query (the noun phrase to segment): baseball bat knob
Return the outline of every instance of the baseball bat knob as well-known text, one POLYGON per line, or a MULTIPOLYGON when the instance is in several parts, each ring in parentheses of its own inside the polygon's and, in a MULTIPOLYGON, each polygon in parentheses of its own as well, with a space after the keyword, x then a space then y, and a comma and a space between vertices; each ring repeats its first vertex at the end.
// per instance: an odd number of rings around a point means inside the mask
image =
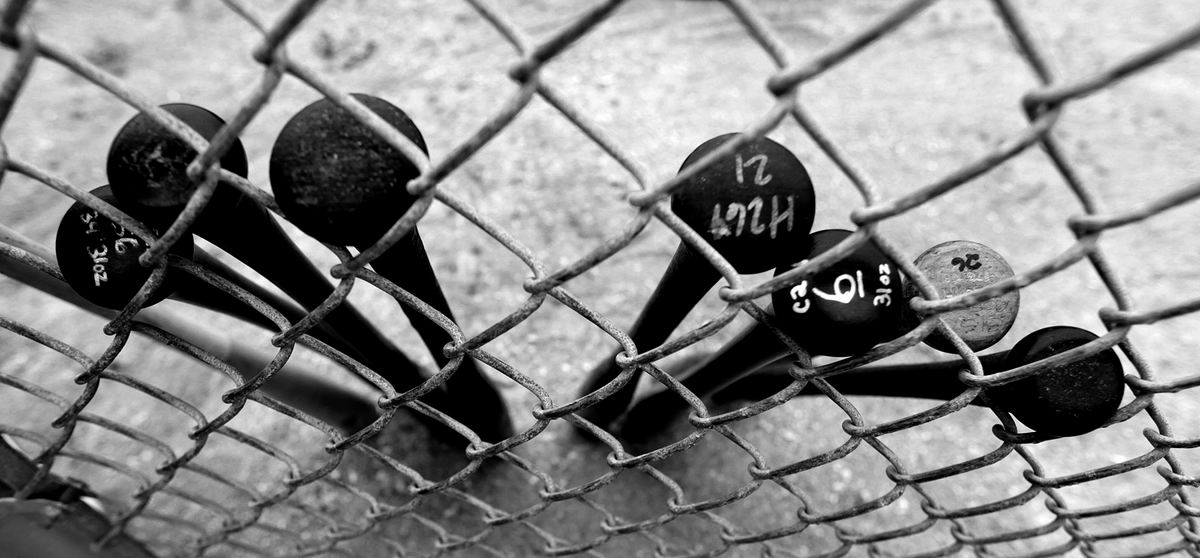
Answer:
MULTIPOLYGON (((772 292, 772 304, 781 327, 811 353, 832 356, 848 356, 864 352, 896 334, 900 321, 902 283, 899 268, 873 242, 867 242, 834 265, 792 286, 772 292)), ((847 230, 831 229, 813 233, 808 244, 808 251, 801 263, 831 249, 853 233, 847 230)), ((775 273, 776 277, 788 271, 791 266, 780 266, 775 273)))
MULTIPOLYGON (((177 210, 188 202, 196 186, 188 176, 187 167, 198 156, 198 152, 188 143, 145 113, 140 113, 131 119, 119 130, 112 143, 107 157, 106 170, 109 181, 119 199, 133 210, 148 210, 152 208, 168 208, 177 210)), ((192 128, 206 139, 211 140, 226 123, 214 113, 198 106, 184 103, 171 103, 160 107, 192 128)), ((248 175, 247 155, 241 141, 236 139, 220 159, 221 168, 243 177, 248 175)), ((236 201, 242 194, 231 188, 218 188, 214 194, 229 203, 236 201)))
MULTIPOLYGON (((964 240, 954 240, 933 246, 917 257, 914 263, 935 285, 943 297, 951 297, 982 288, 994 283, 1013 277, 1014 271, 1005 259, 997 252, 982 244, 964 240)), ((974 351, 980 351, 994 345, 1004 337, 1016 321, 1020 303, 1020 291, 1014 290, 1003 295, 960 309, 941 314, 942 320, 974 351)), ((923 340, 930 347, 946 353, 956 353, 954 346, 938 329, 923 340)), ((905 300, 921 296, 914 283, 905 285, 905 300)), ((905 322, 914 326, 920 318, 907 311, 905 322)))
MULTIPOLYGON (((740 273, 757 273, 767 271, 780 263, 780 247, 805 243, 815 217, 815 195, 810 177, 803 165, 790 150, 769 138, 763 137, 750 140, 731 154, 708 165, 693 176, 671 196, 671 210, 714 247, 740 273)), ((680 169, 681 173, 738 135, 731 133, 715 137, 698 146, 685 160, 680 169)))
MULTIPOLYGON (((125 307, 149 278, 154 269, 140 265, 138 257, 148 249, 148 245, 130 231, 81 202, 76 202, 67 210, 58 227, 55 246, 57 260, 61 271, 68 284, 81 296, 91 303, 108 309, 119 310, 125 307)), ((173 292, 171 273, 168 269, 162 283, 144 305, 149 306, 160 302, 173 292)), ((195 247, 191 235, 184 235, 172 247, 169 252, 190 259, 195 247)), ((102 186, 90 191, 94 196, 121 209, 109 186, 102 186)), ((158 223, 164 231, 167 225, 158 223)), ((150 223, 152 231, 156 224, 150 223)))
MULTIPOLYGON (((403 186, 419 175, 418 167, 380 137, 369 130, 349 113, 327 98, 322 98, 304 108, 291 118, 280 132, 271 154, 269 172, 272 189, 284 215, 308 234, 329 244, 367 246, 377 241, 416 200, 403 186)), ((355 93, 353 97, 402 133, 424 152, 428 153, 425 142, 418 128, 403 110, 384 100, 370 95, 355 93)))
MULTIPOLYGON (((1090 432, 1106 423, 1118 410, 1125 389, 1123 367, 1115 351, 1109 348, 1089 357, 1047 369, 1025 379, 985 389, 985 393, 994 404, 1009 412, 1024 425, 1038 432, 1059 436, 1074 436, 1090 432)), ((1080 346, 1098 338, 1087 330, 1069 326, 1053 326, 1036 331, 1021 340, 1008 352, 1007 367, 1011 369, 1044 359, 1080 346)))

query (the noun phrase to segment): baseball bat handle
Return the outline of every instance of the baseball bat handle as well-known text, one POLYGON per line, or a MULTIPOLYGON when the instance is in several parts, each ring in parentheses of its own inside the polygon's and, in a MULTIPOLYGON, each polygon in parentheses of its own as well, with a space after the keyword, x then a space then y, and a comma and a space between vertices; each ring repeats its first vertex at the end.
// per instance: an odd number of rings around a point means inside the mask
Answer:
MULTIPOLYGON (((235 201, 200 213, 192 230, 246 264, 276 285, 309 311, 324 302, 334 290, 328 279, 287 236, 267 211, 243 195, 235 201)), ((356 349, 355 354, 365 357, 364 362, 401 391, 425 381, 419 366, 380 333, 366 318, 347 302, 343 301, 322 320, 356 349)))
MULTIPOLYGON (((217 311, 259 326, 270 331, 278 331, 278 326, 264 315, 214 286, 187 273, 179 273, 179 287, 174 296, 180 301, 217 311)), ((272 291, 242 275, 204 250, 196 248, 193 259, 196 263, 244 290, 275 309, 291 323, 298 322, 307 315, 306 311, 272 291)), ((367 362, 366 357, 327 322, 321 320, 307 334, 362 362, 367 362)))
MULTIPOLYGON (((788 372, 791 360, 783 343, 766 328, 758 324, 740 333, 738 337, 685 374, 681 383, 702 399, 708 399, 715 403, 765 399, 788 387, 794 380, 788 372)), ((855 395, 950 400, 968 388, 959 380, 958 373, 966 366, 960 359, 916 364, 866 366, 827 378, 828 382, 845 395, 855 395)), ((668 389, 649 395, 634 405, 626 417, 623 431, 638 437, 660 430, 690 408, 684 399, 668 389)), ((1007 351, 979 356, 986 373, 1006 369, 1007 351)), ((823 393, 810 382, 797 395, 815 395, 823 393)))
MULTIPOLYGON (((701 398, 705 398, 713 393, 788 353, 786 345, 767 328, 757 323, 740 331, 736 337, 702 361, 677 375, 684 386, 701 398)), ((662 390, 651 394, 634 404, 625 417, 624 431, 640 434, 659 430, 674 418, 684 413, 689 407, 686 401, 670 390, 662 390)))
MULTIPOLYGON (((262 388, 264 393, 347 432, 354 432, 377 418, 374 402, 369 396, 325 379, 297 363, 289 361, 281 372, 266 382, 262 388)), ((171 333, 230 363, 241 376, 249 378, 255 375, 275 356, 243 344, 161 308, 143 308, 134 319, 171 333)), ((104 319, 112 319, 118 312, 91 303, 79 295, 66 283, 22 261, 0 252, 0 273, 94 314, 104 319)), ((49 250, 30 244, 19 246, 51 267, 49 250)), ((212 288, 227 299, 238 302, 224 293, 212 288)), ((241 313, 249 307, 240 305, 241 313)))
MULTIPOLYGON (((959 380, 959 373, 967 367, 961 359, 913 364, 879 365, 867 366, 827 378, 828 383, 845 395, 893 397, 941 400, 948 400, 958 396, 968 387, 959 380)), ((789 386, 794 381, 788 371, 791 367, 791 358, 783 357, 714 393, 711 399, 716 405, 741 401, 754 401, 767 398, 789 386)), ((1006 370, 1005 361, 1008 355, 1007 351, 979 356, 985 374, 1006 370)), ((819 395, 821 391, 809 382, 797 395, 819 395)), ((972 404, 982 404, 978 398, 972 404)))
MULTIPOLYGON (((465 355, 458 368, 443 385, 445 393, 432 392, 428 395, 440 398, 440 402, 430 402, 460 420, 486 440, 494 441, 512 436, 513 428, 507 408, 501 395, 480 370, 476 360, 465 355)), ((389 279, 399 287, 428 304, 453 322, 457 322, 432 267, 418 231, 414 228, 409 234, 399 240, 394 246, 372 261, 370 265, 381 276, 389 279)), ((439 366, 443 367, 452 360, 444 353, 444 348, 454 338, 438 324, 414 308, 401 304, 403 311, 439 366)))
MULTIPOLYGON (((687 315, 720 278, 719 272, 705 259, 681 241, 657 286, 628 333, 634 344, 642 351, 663 344, 687 315)), ((606 427, 623 414, 632 402, 641 373, 640 368, 634 367, 632 378, 622 387, 605 398, 579 412, 580 416, 601 427, 606 427)), ((621 350, 617 349, 591 371, 577 392, 579 397, 593 393, 616 379, 623 371, 615 360, 621 350)))

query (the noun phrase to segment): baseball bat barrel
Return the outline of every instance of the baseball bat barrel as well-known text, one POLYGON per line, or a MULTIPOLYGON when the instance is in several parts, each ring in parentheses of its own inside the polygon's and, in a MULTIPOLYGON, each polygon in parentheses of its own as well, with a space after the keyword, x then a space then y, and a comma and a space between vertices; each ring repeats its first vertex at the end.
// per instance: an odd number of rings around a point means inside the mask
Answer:
MULTIPOLYGON (((379 275, 387 278, 409 293, 425 302, 453 322, 457 322, 433 269, 418 231, 415 228, 392 248, 373 260, 370 265, 379 275)), ((494 388, 484 377, 475 359, 465 354, 457 371, 447 382, 447 391, 452 394, 477 394, 471 404, 476 406, 480 415, 495 417, 508 417, 507 410, 494 388)), ((443 348, 454 340, 452 336, 434 321, 419 311, 406 305, 401 305, 402 310, 432 355, 439 368, 447 365, 452 359, 446 356, 443 348)), ((493 437, 509 431, 510 425, 494 430, 493 437)))

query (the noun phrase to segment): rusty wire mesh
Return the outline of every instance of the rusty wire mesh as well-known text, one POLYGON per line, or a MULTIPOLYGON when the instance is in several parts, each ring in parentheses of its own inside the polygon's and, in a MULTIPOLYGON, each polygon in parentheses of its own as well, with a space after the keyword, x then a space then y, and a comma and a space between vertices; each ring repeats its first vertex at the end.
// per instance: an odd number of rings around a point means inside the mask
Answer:
MULTIPOLYGON (((696 246, 721 272, 727 284, 718 295, 728 306, 703 327, 677 335, 662 347, 634 347, 618 326, 571 293, 571 282, 631 244, 655 220, 692 244, 703 243, 662 203, 682 182, 677 178, 657 180, 651 164, 625 148, 563 91, 542 78, 540 71, 617 11, 623 1, 599 2, 549 36, 536 41, 490 0, 467 0, 476 13, 504 36, 516 52, 508 76, 520 86, 477 131, 442 158, 421 162, 422 175, 407 187, 422 198, 376 246, 356 256, 339 248, 332 278, 372 285, 411 306, 406 293, 362 266, 418 223, 433 204, 442 204, 468 220, 528 266, 527 299, 504 318, 472 335, 453 327, 454 355, 469 354, 535 396, 538 406, 513 410, 533 418, 521 433, 497 443, 486 443, 460 424, 451 425, 470 441, 464 466, 442 478, 427 478, 407 462, 409 455, 391 455, 363 441, 383 429, 403 405, 451 422, 409 393, 399 393, 377 376, 366 374, 384 394, 382 419, 352 437, 255 392, 280 367, 300 340, 336 360, 346 359, 291 327, 274 338, 279 357, 258 378, 224 394, 226 409, 209 417, 186 401, 109 367, 135 331, 180 347, 188 343, 133 320, 137 308, 129 308, 104 328, 113 339, 105 352, 92 356, 0 314, 0 327, 68 357, 78 365, 79 396, 69 397, 0 369, 0 383, 46 401, 60 410, 54 438, 13 427, 0 415, 0 431, 37 445, 38 480, 65 460, 83 460, 139 480, 131 505, 110 509, 112 528, 106 539, 126 531, 164 555, 357 555, 361 553, 510 555, 527 551, 494 545, 494 534, 507 530, 525 530, 547 555, 599 554, 615 539, 630 539, 660 555, 715 555, 727 552, 843 555, 868 550, 885 555, 951 555, 965 550, 988 556, 997 544, 1059 536, 1052 545, 1023 547, 1027 555, 1108 555, 1102 541, 1159 536, 1152 545, 1129 547, 1128 555, 1200 554, 1200 512, 1186 489, 1200 483, 1178 458, 1177 452, 1200 445, 1200 438, 1180 436, 1157 407, 1156 395, 1200 386, 1200 373, 1162 382, 1127 336, 1133 328, 1197 311, 1200 297, 1149 309, 1135 305, 1098 242, 1104 232, 1143 221, 1200 196, 1200 183, 1183 184, 1168 195, 1122 211, 1108 211, 1080 178, 1053 132, 1066 105, 1111 86, 1200 41, 1198 23, 1091 75, 1057 77, 1013 1, 993 0, 994 15, 1009 34, 1015 51, 1041 85, 1019 99, 1028 125, 961 168, 899 197, 885 197, 870 174, 858 165, 806 105, 800 89, 897 30, 935 2, 905 1, 816 54, 797 54, 749 0, 727 0, 722 4, 779 69, 762 77, 776 104, 744 130, 763 136, 790 119, 799 125, 861 195, 862 205, 849 213, 859 230, 846 246, 872 238, 897 262, 913 261, 881 232, 881 224, 965 185, 1023 152, 1042 150, 1082 209, 1063 223, 1078 240, 1060 255, 985 289, 945 300, 913 302, 913 307, 930 314, 920 327, 861 356, 811 369, 793 368, 794 384, 779 396, 716 416, 699 407, 686 437, 639 455, 572 413, 611 393, 631 377, 631 370, 592 398, 555 402, 547 390, 486 348, 554 299, 615 339, 633 356, 628 363, 671 385, 653 362, 708 338, 742 312, 761 315, 753 301, 828 264, 817 260, 775 279, 749 285, 711 247, 696 246), (821 379, 913 347, 938 324, 936 315, 1032 284, 1086 260, 1110 292, 1112 306, 1098 311, 1109 331, 1094 344, 1119 347, 1136 370, 1125 378, 1133 396, 1109 425, 1146 413, 1155 424, 1143 432, 1149 449, 1142 455, 1103 466, 1052 476, 1028 448, 1044 439, 1019 429, 1007 414, 997 411, 996 447, 972 458, 924 472, 913 468, 883 437, 960 412, 989 380, 964 375, 964 396, 887 422, 873 422, 821 379), (626 200, 638 213, 575 262, 555 268, 464 198, 438 185, 502 131, 539 97, 625 168, 632 182, 626 200), (845 442, 826 452, 770 463, 760 447, 731 428, 782 405, 808 382, 820 383, 845 416, 845 442), (93 396, 118 381, 191 417, 190 448, 180 453, 135 426, 109 422, 88 412, 93 396), (563 420, 592 431, 610 449, 604 474, 570 486, 517 451, 563 420), (695 499, 660 464, 706 438, 724 438, 751 460, 738 485, 711 497, 695 499), (793 479, 796 474, 843 459, 856 452, 877 451, 890 488, 861 501, 823 508, 793 479), (305 464, 269 442, 228 425, 252 399, 278 410, 283 420, 305 422, 326 436, 325 459, 305 464), (1025 465, 1026 489, 995 501, 967 504, 934 496, 925 485, 985 469, 1015 453, 1025 465), (65 449, 84 423, 119 433, 161 457, 152 476, 110 459, 65 449), (624 474, 650 477, 670 494, 664 513, 641 521, 624 519, 598 498, 624 474), (1060 490, 1140 472, 1157 471, 1162 487, 1150 494, 1090 508, 1072 507, 1060 490), (283 468, 265 483, 223 477, 196 462, 218 436, 283 468), (773 485, 788 494, 790 523, 767 528, 740 522, 734 505, 773 485), (1049 523, 1029 528, 980 531, 967 520, 1023 507, 1041 496, 1053 516, 1049 523), (498 468, 522 472, 531 504, 489 501, 472 491, 472 483, 498 468), (917 497, 917 519, 901 526, 842 528, 838 522, 892 507, 904 494, 917 497), (573 527, 538 522, 569 502, 592 509, 599 532, 584 537, 573 527), (474 530, 457 530, 425 510, 436 497, 447 497, 480 522, 474 530), (374 463, 389 480, 389 492, 338 470, 348 456, 374 463), (700 545, 670 539, 669 524, 695 517, 715 539, 700 545), (238 491, 248 500, 238 507, 210 500, 185 471, 238 491), (829 547, 799 550, 787 541, 808 530, 822 530, 835 541, 829 547), (417 552, 412 539, 389 534, 387 523, 409 521, 433 545, 417 552), (159 508, 151 503, 165 495, 189 501, 203 512, 159 508), (1167 517, 1136 524, 1123 514, 1145 508, 1167 509, 1167 517), (921 550, 889 544, 910 539, 935 541, 921 550), (291 513, 283 525, 265 520, 270 511, 291 513), (221 518, 215 523, 197 518, 205 513, 221 518)), ((55 62, 140 111, 152 112, 201 151, 193 177, 202 187, 171 231, 185 230, 216 182, 204 172, 263 108, 282 81, 295 79, 345 106, 353 102, 337 83, 286 56, 285 43, 317 11, 317 0, 296 1, 275 21, 264 21, 239 0, 223 3, 262 34, 253 56, 261 65, 261 78, 211 146, 153 108, 159 103, 25 23, 30 1, 9 0, 0 23, 0 38, 14 54, 0 91, 0 122, 12 112, 36 63, 55 62)), ((4 135, 0 159, 6 172, 24 175, 70 198, 87 201, 85 191, 22 157, 21 139, 4 135)), ((277 214, 277 205, 265 190, 242 179, 237 187, 277 214)), ((53 264, 5 243, 0 249, 53 273, 53 264)), ((165 243, 152 247, 151 263, 165 265, 165 243)), ((196 357, 221 367, 217 358, 190 347, 196 357)), ((921 275, 911 264, 901 264, 909 277, 921 275)), ((406 142, 394 132, 388 141, 406 142)))

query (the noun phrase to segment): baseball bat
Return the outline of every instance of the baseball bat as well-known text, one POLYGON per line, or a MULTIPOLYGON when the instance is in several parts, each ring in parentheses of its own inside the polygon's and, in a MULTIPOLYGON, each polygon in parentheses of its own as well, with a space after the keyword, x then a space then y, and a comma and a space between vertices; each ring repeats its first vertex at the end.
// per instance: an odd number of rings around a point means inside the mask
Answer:
MULTIPOLYGON (((115 310, 123 308, 149 276, 149 270, 140 265, 136 258, 142 252, 141 243, 87 205, 77 202, 70 207, 60 223, 56 240, 57 258, 66 281, 81 295, 96 304, 115 310), (119 253, 122 247, 130 247, 131 252, 119 253), (104 266, 102 270, 96 270, 97 261, 104 266)), ((170 295, 180 301, 219 312, 259 326, 270 331, 278 331, 278 326, 271 319, 221 289, 187 273, 171 272, 162 291, 151 298, 151 304, 170 295)), ((278 310, 288 320, 293 323, 305 318, 307 312, 234 270, 202 249, 195 248, 188 233, 180 241, 176 254, 194 261, 278 310)), ((330 324, 322 321, 309 330, 309 334, 351 357, 364 362, 366 358, 330 324)), ((122 211, 126 209, 107 185, 89 191, 96 199, 122 211)), ((150 225, 164 227, 165 220, 150 225)))
MULTIPOLYGON (((986 245, 966 240, 954 240, 940 243, 926 250, 912 262, 930 281, 942 297, 950 297, 973 291, 1013 277, 1014 270, 1000 254, 986 245)), ((1016 321, 1020 303, 1020 290, 1014 290, 971 306, 939 314, 940 318, 973 351, 980 351, 993 345, 1004 337, 1016 321)), ((923 340, 926 345, 940 351, 954 354, 958 351, 939 328, 923 340)), ((920 322, 920 318, 905 305, 903 315, 909 330, 920 322)), ((916 285, 910 281, 904 288, 905 300, 922 295, 916 285)))
MULTIPOLYGON (((262 389, 265 394, 339 428, 350 434, 369 424, 379 415, 374 402, 365 389, 355 390, 344 384, 331 382, 291 359, 278 373, 264 384, 262 389)), ((253 377, 270 362, 274 355, 239 342, 167 310, 159 308, 143 308, 134 319, 173 334, 228 363, 245 379, 253 377)), ((0 225, 0 241, 20 249, 39 262, 35 265, 0 251, 0 273, 29 286, 74 305, 104 319, 112 319, 117 311, 94 304, 81 296, 57 275, 50 251, 0 225)), ((248 321, 245 314, 261 315, 243 305, 225 305, 234 309, 229 315, 248 321)), ((226 299, 237 301, 221 291, 217 291, 226 299)))
MULTIPOLYGON (((1007 411, 1032 430, 1055 436, 1078 436, 1100 427, 1116 413, 1124 391, 1123 368, 1115 352, 1110 348, 1087 357, 1050 368, 1039 374, 982 390, 985 399, 976 398, 971 404, 993 406, 1007 411)), ((865 366, 825 379, 843 395, 854 395, 949 400, 962 394, 968 387, 960 380, 960 372, 967 368, 962 359, 914 364, 865 366)), ((1042 360, 1098 339, 1089 331, 1069 326, 1053 326, 1038 330, 1021 339, 1012 349, 978 356, 985 375, 999 373, 1042 360)), ((682 382, 696 394, 715 403, 727 403, 738 400, 757 400, 772 396, 792 384, 787 358, 777 359, 756 372, 743 376, 744 368, 725 358, 718 366, 731 366, 733 380, 725 382, 682 382)), ((690 407, 670 391, 662 391, 639 401, 626 417, 625 431, 638 436, 657 429, 690 407)), ((810 383, 796 395, 814 395, 823 393, 810 383)))
MULTIPOLYGON (((730 154, 708 163, 671 197, 671 210, 707 241, 741 273, 759 273, 777 266, 780 248, 805 242, 814 219, 815 197, 811 181, 803 165, 787 148, 765 137, 750 140, 730 154)), ((628 332, 633 343, 641 350, 661 345, 719 279, 721 274, 705 259, 681 241, 655 289, 628 332)), ((580 411, 578 415, 604 428, 620 416, 632 401, 641 372, 640 367, 633 367, 631 379, 609 396, 580 411)), ((623 371, 615 359, 622 351, 618 349, 592 369, 577 391, 579 397, 587 396, 616 380, 623 371)), ((726 134, 708 140, 693 151, 682 164, 680 172, 700 162, 739 134, 726 134)))
MULTIPOLYGON (((848 356, 863 352, 902 329, 906 319, 915 326, 915 317, 904 313, 899 293, 916 294, 913 288, 904 289, 897 267, 874 243, 866 243, 829 268, 813 277, 772 293, 772 301, 777 325, 814 354, 848 356)), ((1012 276, 1012 270, 997 253, 981 244, 959 240, 939 244, 921 254, 915 262, 939 291, 946 294, 959 294, 1012 276)), ((767 328, 756 323, 703 362, 686 372, 685 385, 695 393, 711 394, 787 354, 787 347, 767 328)), ((1007 295, 948 313, 943 317, 952 329, 960 333, 973 350, 991 346, 1007 332, 1016 318, 1020 299, 1007 295)), ((805 259, 811 258, 833 248, 852 234, 848 230, 833 229, 813 233, 805 259)), ((665 416, 683 410, 675 403, 662 403, 665 416)), ((779 267, 775 275, 787 271, 787 267, 779 267)))
MULTIPOLYGON (((791 286, 774 291, 770 297, 774 323, 810 353, 834 356, 847 356, 863 352, 896 333, 902 320, 899 299, 902 280, 898 267, 872 242, 867 242, 822 271, 791 286)), ((759 322, 745 328, 721 348, 681 374, 683 385, 693 392, 707 396, 740 378, 789 353, 788 346, 767 327, 759 322)), ((657 425, 682 412, 687 407, 684 401, 667 391, 649 396, 631 408, 627 423, 657 425)), ((802 250, 791 249, 787 259, 802 263, 833 248, 853 234, 849 230, 831 229, 812 233, 802 250)), ((781 265, 776 270, 776 276, 788 271, 792 265, 781 265)))
MULTIPOLYGON (((958 396, 967 388, 959 379, 959 373, 966 368, 965 361, 953 360, 907 364, 869 365, 826 378, 831 385, 844 395, 869 396, 939 400, 944 401, 958 396)), ((775 360, 713 392, 710 398, 715 405, 724 405, 739 401, 756 401, 770 397, 789 386, 795 380, 789 372, 794 361, 790 356, 785 356, 775 360)), ((1009 351, 1002 351, 978 356, 985 373, 996 373, 1004 370, 1009 351)), ((810 382, 796 395, 805 396, 823 394, 810 382)), ((971 405, 984 405, 983 399, 973 399, 971 405)))
MULTIPOLYGON (((272 189, 284 215, 306 233, 323 242, 365 248, 375 243, 416 199, 405 190, 405 185, 420 174, 415 164, 329 99, 321 99, 300 110, 282 129, 272 150, 269 170, 272 189)), ((474 358, 464 354, 456 371, 443 383, 445 396, 437 404, 488 441, 510 437, 514 429, 502 396, 481 372, 474 358)), ((424 302, 453 322, 455 318, 443 293, 416 227, 370 263, 375 272, 424 302)), ((402 309, 440 367, 444 368, 453 360, 444 353, 444 346, 454 341, 450 333, 416 309, 402 304, 402 309)), ((354 98, 408 138, 427 154, 427 149, 419 129, 402 110, 381 98, 355 93, 354 98)))
MULTIPOLYGON (((219 184, 205 208, 195 219, 190 231, 218 246, 262 275, 308 310, 312 310, 325 301, 334 290, 327 278, 287 236, 265 209, 229 185, 219 184)), ((119 131, 110 148, 107 163, 107 172, 117 199, 123 202, 133 216, 154 221, 173 221, 196 187, 187 176, 186 167, 198 155, 190 146, 146 115, 138 114, 119 131)), ((424 378, 418 365, 381 334, 356 308, 344 301, 324 317, 324 322, 355 348, 354 354, 400 390, 419 384, 424 378)), ((206 109, 186 104, 170 104, 161 107, 192 127, 208 140, 226 123, 206 109)), ((223 168, 242 177, 247 175, 246 155, 240 141, 236 141, 220 160, 223 168)))

